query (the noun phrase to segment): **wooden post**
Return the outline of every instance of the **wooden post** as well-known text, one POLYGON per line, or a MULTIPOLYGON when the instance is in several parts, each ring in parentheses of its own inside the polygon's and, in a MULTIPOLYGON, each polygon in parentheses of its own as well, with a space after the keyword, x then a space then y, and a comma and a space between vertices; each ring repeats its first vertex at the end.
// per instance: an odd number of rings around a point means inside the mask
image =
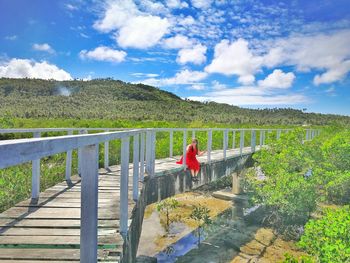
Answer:
POLYGON ((259 139, 260 143, 259 141, 260 147, 261 148, 263 144, 263 132, 261 129, 260 131, 259 139))
POLYGON ((228 130, 224 130, 223 135, 223 159, 226 160, 227 158, 227 153, 228 137, 228 130))
POLYGON ((234 172, 232 175, 232 193, 236 195, 240 194, 241 190, 240 192, 240 180, 238 172, 234 172))
POLYGON ((256 144, 256 132, 257 131, 253 130, 251 132, 251 152, 255 152, 256 144))
POLYGON ((242 156, 244 145, 244 132, 245 134, 244 130, 241 130, 240 133, 240 155, 242 156))
MULTIPOLYGON (((32 188, 31 195, 33 199, 37 199, 39 197, 40 191, 40 159, 37 159, 32 161, 32 188)), ((33 138, 39 138, 41 137, 41 133, 39 132, 34 132, 33 134, 33 138)))
POLYGON ((236 135, 236 131, 234 130, 232 133, 233 140, 232 143, 232 149, 235 149, 235 143, 236 137, 235 139, 236 135))
POLYGON ((139 176, 139 134, 137 134, 133 136, 133 200, 136 201, 138 200, 139 188, 138 190, 139 176))
MULTIPOLYGON (((109 141, 105 141, 104 146, 104 167, 106 170, 109 166, 109 141)), ((105 132, 109 132, 109 130, 105 130, 105 132)))
MULTIPOLYGON (((81 178, 81 165, 82 167, 81 161, 82 155, 81 157, 82 153, 81 154, 82 150, 82 149, 79 148, 78 151, 78 174, 81 178)), ((87 134, 87 130, 81 130, 80 129, 79 134, 87 134)))
POLYGON ((124 137, 123 139, 122 137, 121 154, 121 164, 120 187, 120 231, 121 235, 125 238, 127 237, 128 229, 128 189, 129 167, 129 151, 130 137, 124 137))
POLYGON ((280 139, 281 130, 279 129, 278 128, 276 138, 279 139, 280 139))
MULTIPOLYGON (((69 181, 71 177, 72 169, 72 150, 68 151, 67 150, 66 157, 66 162, 65 179, 67 181, 69 181)), ((68 130, 68 135, 72 135, 73 133, 73 132, 71 129, 69 132, 68 130)))
POLYGON ((265 129, 263 132, 263 136, 262 145, 265 145, 266 133, 265 129))
POLYGON ((146 172, 149 176, 151 173, 150 169, 151 165, 151 161, 152 147, 152 141, 151 143, 152 136, 151 131, 147 131, 146 134, 146 172))
POLYGON ((156 131, 152 131, 151 136, 152 142, 151 163, 151 167, 150 165, 151 171, 151 176, 152 178, 155 174, 155 167, 156 151, 156 131))
POLYGON ((144 180, 144 176, 145 160, 145 135, 146 134, 142 133, 139 135, 141 136, 140 149, 140 180, 142 181, 144 180))
POLYGON ((187 131, 185 128, 183 131, 183 167, 186 171, 186 158, 187 142, 187 131))
POLYGON ((97 262, 98 227, 98 145, 91 145, 81 148, 81 170, 82 174, 81 187, 81 213, 80 244, 80 262, 95 263, 97 262))
POLYGON ((207 150, 207 161, 209 165, 211 163, 211 159, 212 143, 212 129, 211 129, 209 130, 208 131, 208 135, 207 150))
POLYGON ((169 157, 172 158, 173 156, 173 130, 170 130, 170 135, 169 133, 170 138, 169 145, 169 157))

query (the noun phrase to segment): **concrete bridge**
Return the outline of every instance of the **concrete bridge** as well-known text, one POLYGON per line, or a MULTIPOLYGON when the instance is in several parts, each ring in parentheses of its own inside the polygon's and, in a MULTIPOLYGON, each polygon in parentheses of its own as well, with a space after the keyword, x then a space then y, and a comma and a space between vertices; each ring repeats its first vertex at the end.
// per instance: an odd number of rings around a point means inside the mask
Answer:
MULTIPOLYGON (((145 206, 178 193, 184 192, 240 170, 245 166, 254 152, 265 146, 265 139, 269 132, 278 138, 290 129, 124 129, 80 128, 78 129, 16 129, 0 130, 0 134, 11 133, 25 133, 34 138, 0 141, 0 169, 18 165, 27 162, 32 162, 32 181, 31 198, 20 203, 0 214, 0 262, 85 262, 134 262, 141 230, 145 206), (207 137, 207 154, 200 157, 201 169, 198 182, 193 183, 185 169, 186 165, 180 166, 175 163, 181 156, 173 156, 174 134, 181 133, 182 154, 186 156, 186 147, 191 136, 195 138, 197 132, 205 132, 207 137), (58 184, 40 193, 40 158, 66 152, 65 181, 58 184), (157 136, 161 133, 169 135, 169 154, 167 158, 156 159, 157 136), (109 141, 121 140, 120 165, 109 166, 109 141), (72 175, 72 150, 78 150, 78 175, 72 175), (222 149, 213 149, 213 132, 222 134, 222 149), (99 169, 99 154, 98 149, 100 144, 104 144, 104 167, 99 169), (41 137, 40 134, 48 132, 59 132, 67 135, 52 137, 41 137), (233 145, 227 145, 230 137, 233 145), (237 140, 239 145, 234 145, 237 140)), ((320 131, 308 129, 305 133, 305 139, 310 140, 320 131)))

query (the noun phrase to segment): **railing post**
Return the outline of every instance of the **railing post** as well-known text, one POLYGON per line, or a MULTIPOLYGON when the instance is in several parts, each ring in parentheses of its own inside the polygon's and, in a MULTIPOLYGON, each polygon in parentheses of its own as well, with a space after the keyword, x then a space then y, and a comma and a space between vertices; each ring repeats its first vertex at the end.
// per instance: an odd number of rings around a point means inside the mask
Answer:
POLYGON ((129 168, 129 151, 130 137, 125 137, 120 141, 122 141, 121 150, 121 164, 120 187, 120 231, 121 235, 125 238, 127 237, 128 229, 128 190, 129 168))
MULTIPOLYGON (((40 159, 38 159, 32 161, 32 189, 31 194, 33 199, 35 199, 39 197, 40 191, 40 159)), ((39 132, 34 132, 33 134, 33 138, 39 138, 41 137, 41 133, 39 132)))
POLYGON ((138 200, 139 188, 138 189, 139 179, 139 134, 137 134, 133 136, 133 200, 136 201, 138 200))
POLYGON ((140 180, 142 181, 144 180, 144 176, 145 160, 145 133, 141 133, 140 136, 141 136, 140 149, 140 180))
POLYGON ((98 145, 91 145, 90 146, 86 146, 81 149, 81 170, 82 174, 81 187, 81 213, 80 244, 80 262, 95 263, 97 262, 98 229, 98 145))
MULTIPOLYGON (((81 165, 82 167, 81 161, 82 155, 81 157, 82 153, 82 149, 80 147, 78 150, 78 174, 81 178, 81 165)), ((80 129, 79 134, 86 134, 88 133, 87 130, 81 130, 80 129)))
MULTIPOLYGON (((105 141, 104 144, 104 167, 106 170, 109 166, 109 141, 105 141)), ((109 132, 109 130, 105 130, 105 132, 109 132)))
POLYGON ((195 130, 192 130, 192 139, 195 138, 196 138, 195 135, 195 130))
POLYGON ((170 130, 170 134, 169 135, 170 137, 169 140, 170 138, 169 143, 169 157, 172 158, 173 156, 173 130, 170 130))
POLYGON ((223 159, 226 160, 227 158, 227 153, 228 137, 228 130, 224 130, 223 135, 223 159))
POLYGON ((152 137, 151 135, 152 141, 152 147, 151 164, 151 176, 152 178, 155 174, 155 167, 156 151, 156 131, 152 131, 152 137))
POLYGON ((279 129, 278 128, 276 138, 279 139, 280 139, 281 130, 279 129))
POLYGON ((152 145, 151 138, 152 140, 152 136, 151 131, 147 131, 146 134, 146 172, 150 177, 151 171, 150 172, 151 163, 152 145))
POLYGON ((259 142, 260 145, 260 149, 263 145, 263 132, 264 131, 260 130, 260 137, 259 135, 260 139, 259 137, 260 143, 259 142))
POLYGON ((241 130, 240 133, 240 155, 242 155, 244 146, 244 130, 241 130))
POLYGON ((207 161, 209 165, 211 163, 211 159, 212 143, 212 129, 211 129, 209 130, 208 131, 208 135, 207 150, 207 161))
POLYGON ((266 130, 264 130, 263 133, 263 138, 262 145, 265 145, 266 135, 266 130))
POLYGON ((234 130, 232 133, 233 140, 232 143, 232 149, 235 149, 235 141, 236 137, 235 139, 236 135, 236 131, 234 130))
POLYGON ((185 128, 183 131, 183 167, 186 171, 186 158, 187 142, 187 131, 185 128))
POLYGON ((256 132, 255 130, 251 130, 251 152, 255 152, 256 144, 256 132))
MULTIPOLYGON (((66 157, 66 162, 65 179, 67 181, 69 181, 71 177, 72 169, 72 150, 68 151, 67 150, 66 157)), ((72 135, 74 131, 70 130, 68 131, 68 135, 72 135)))

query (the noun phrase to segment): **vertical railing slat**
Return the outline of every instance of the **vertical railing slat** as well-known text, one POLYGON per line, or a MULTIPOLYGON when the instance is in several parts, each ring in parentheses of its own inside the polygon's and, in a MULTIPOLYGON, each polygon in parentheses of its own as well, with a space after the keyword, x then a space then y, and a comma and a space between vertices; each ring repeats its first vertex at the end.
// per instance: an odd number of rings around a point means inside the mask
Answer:
POLYGON ((140 135, 141 139, 140 144, 140 180, 143 181, 144 179, 145 160, 145 133, 141 133, 140 135))
MULTIPOLYGON (((80 147, 78 150, 78 174, 81 178, 81 165, 82 167, 81 160, 82 156, 81 155, 82 150, 80 147)), ((81 130, 80 129, 79 134, 86 134, 88 133, 87 130, 83 129, 85 130, 81 130)))
POLYGON ((81 171, 82 175, 81 186, 81 218, 80 241, 80 262, 95 263, 97 262, 98 226, 98 145, 89 145, 91 146, 86 146, 81 149, 81 171))
POLYGON ((256 144, 256 132, 255 130, 251 130, 251 152, 255 153, 253 152, 255 152, 256 144))
POLYGON ((169 139, 169 157, 172 158, 173 156, 173 130, 170 130, 169 139))
POLYGON ((139 184, 139 142, 139 134, 137 134, 133 136, 133 199, 134 201, 138 200, 139 190, 138 184, 139 184))
POLYGON ((209 129, 208 131, 208 135, 207 150, 207 161, 209 165, 211 163, 211 159, 212 143, 212 129, 209 129))
POLYGON ((228 130, 224 130, 223 135, 223 159, 226 160, 227 158, 227 153, 228 137, 228 130))
POLYGON ((232 143, 232 149, 235 149, 235 144, 236 136, 236 132, 235 129, 232 133, 233 140, 232 143))
MULTIPOLYGON (((109 141, 105 141, 104 146, 104 167, 106 170, 109 166, 109 141)), ((109 130, 105 130, 105 132, 109 132, 109 130)))
POLYGON ((186 165, 186 158, 187 142, 187 131, 185 128, 183 131, 183 167, 185 170, 187 166, 186 165))
MULTIPOLYGON (((40 191, 40 159, 38 159, 32 161, 32 188, 31 195, 33 199, 37 199, 39 197, 40 191)), ((39 132, 34 132, 33 134, 33 138, 39 138, 41 137, 41 133, 39 132)))
POLYGON ((122 143, 121 148, 121 164, 120 187, 120 231, 121 235, 125 238, 127 236, 128 228, 128 191, 129 169, 129 159, 130 137, 125 137, 121 139, 122 143))
POLYGON ((244 146, 244 135, 245 131, 243 130, 241 130, 240 133, 240 155, 242 155, 244 146))
MULTIPOLYGON (((72 171, 72 150, 68 151, 67 150, 66 157, 66 161, 65 178, 68 182, 69 181, 71 177, 72 171)), ((72 135, 74 131, 70 130, 68 131, 68 135, 72 135)))

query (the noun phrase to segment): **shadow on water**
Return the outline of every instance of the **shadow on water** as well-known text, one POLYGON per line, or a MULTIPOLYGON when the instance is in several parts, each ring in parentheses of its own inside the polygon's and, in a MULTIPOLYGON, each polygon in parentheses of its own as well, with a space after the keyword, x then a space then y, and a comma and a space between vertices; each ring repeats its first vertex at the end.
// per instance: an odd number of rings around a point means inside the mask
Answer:
POLYGON ((229 262, 240 252, 240 247, 253 239, 256 232, 260 226, 256 224, 248 222, 247 216, 251 217, 251 214, 257 210, 254 208, 248 208, 247 202, 242 200, 234 202, 233 206, 216 217, 212 224, 206 227, 201 239, 201 244, 198 246, 197 230, 194 231, 183 237, 157 254, 155 256, 160 263, 183 262, 200 263, 211 262, 215 263, 222 262, 229 262))

